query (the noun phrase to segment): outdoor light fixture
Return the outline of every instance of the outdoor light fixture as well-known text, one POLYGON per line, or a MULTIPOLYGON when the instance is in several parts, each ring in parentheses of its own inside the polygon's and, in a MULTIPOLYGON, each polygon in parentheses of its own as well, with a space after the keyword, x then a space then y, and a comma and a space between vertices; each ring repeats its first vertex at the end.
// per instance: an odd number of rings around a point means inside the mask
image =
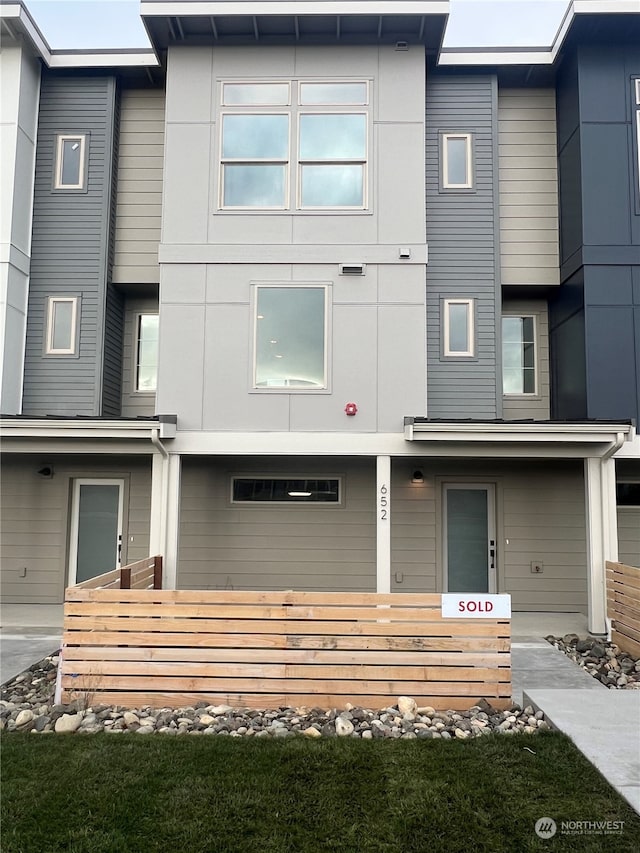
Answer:
POLYGON ((52 479, 54 472, 54 470, 52 465, 47 464, 40 468, 37 473, 42 477, 48 479, 52 479))
POLYGON ((412 475, 411 482, 415 484, 420 484, 424 483, 424 476, 422 470, 415 470, 412 475))

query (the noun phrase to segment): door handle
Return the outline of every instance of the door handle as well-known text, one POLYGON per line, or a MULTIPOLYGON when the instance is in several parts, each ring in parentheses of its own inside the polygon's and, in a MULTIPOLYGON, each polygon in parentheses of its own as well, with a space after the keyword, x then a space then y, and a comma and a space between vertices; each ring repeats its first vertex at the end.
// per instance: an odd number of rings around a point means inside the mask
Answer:
POLYGON ((118 537, 117 558, 117 562, 119 567, 120 566, 122 561, 121 559, 122 555, 122 537, 121 533, 118 537))

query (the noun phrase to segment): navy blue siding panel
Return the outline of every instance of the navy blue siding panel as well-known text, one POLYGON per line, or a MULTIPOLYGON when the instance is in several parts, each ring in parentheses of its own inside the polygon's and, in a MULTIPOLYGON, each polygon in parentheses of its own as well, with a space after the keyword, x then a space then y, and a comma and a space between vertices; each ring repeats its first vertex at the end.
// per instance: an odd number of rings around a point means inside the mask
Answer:
POLYGON ((585 334, 584 290, 583 271, 581 270, 564 284, 549 302, 549 317, 551 384, 551 417, 558 419, 581 419, 587 416, 587 400, 585 334))
POLYGON ((631 244, 631 186, 629 140, 628 127, 624 124, 595 123, 583 125, 581 135, 583 219, 583 237, 585 246, 625 246, 631 244))
POLYGON ((104 307, 107 281, 110 203, 112 194, 113 128, 115 80, 108 76, 44 71, 42 77, 35 178, 32 254, 26 346, 23 409, 24 414, 65 414, 100 415, 102 406, 104 307), (47 296, 73 295, 81 297, 79 348, 78 357, 44 357, 44 346, 47 296), (87 192, 57 192, 53 190, 53 177, 56 134, 62 132, 89 133, 87 192))
POLYGON ((593 418, 624 419, 637 416, 638 408, 634 337, 634 311, 624 306, 588 306, 585 310, 586 333, 589 344, 587 351, 587 373, 589 385, 589 403, 588 416, 593 418))
POLYGON ((427 219, 427 236, 429 255, 427 270, 427 410, 430 417, 453 418, 496 418, 502 395, 497 393, 496 266, 496 235, 497 221, 494 200, 497 165, 495 155, 498 129, 496 80, 490 76, 457 76, 434 73, 427 76, 426 145, 427 219), (449 192, 440 190, 440 132, 462 131, 473 133, 473 163, 475 186, 473 192, 449 192), (470 359, 447 359, 443 357, 441 305, 443 298, 474 298, 476 358, 470 359))

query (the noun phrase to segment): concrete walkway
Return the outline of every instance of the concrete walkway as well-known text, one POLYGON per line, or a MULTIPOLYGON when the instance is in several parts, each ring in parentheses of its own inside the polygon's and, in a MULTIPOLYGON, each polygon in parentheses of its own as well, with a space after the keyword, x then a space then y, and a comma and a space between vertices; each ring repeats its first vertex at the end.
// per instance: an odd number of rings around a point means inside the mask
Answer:
POLYGON ((22 672, 34 663, 59 649, 62 636, 62 620, 63 614, 62 605, 3 605, 0 614, 0 685, 22 672))

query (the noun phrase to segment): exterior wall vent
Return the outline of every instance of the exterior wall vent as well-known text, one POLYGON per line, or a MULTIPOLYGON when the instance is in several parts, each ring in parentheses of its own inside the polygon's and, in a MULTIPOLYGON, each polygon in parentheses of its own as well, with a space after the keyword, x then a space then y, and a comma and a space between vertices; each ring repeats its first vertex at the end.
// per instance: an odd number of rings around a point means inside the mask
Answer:
POLYGON ((339 264, 339 271, 340 275, 363 276, 366 272, 366 264, 339 264))

